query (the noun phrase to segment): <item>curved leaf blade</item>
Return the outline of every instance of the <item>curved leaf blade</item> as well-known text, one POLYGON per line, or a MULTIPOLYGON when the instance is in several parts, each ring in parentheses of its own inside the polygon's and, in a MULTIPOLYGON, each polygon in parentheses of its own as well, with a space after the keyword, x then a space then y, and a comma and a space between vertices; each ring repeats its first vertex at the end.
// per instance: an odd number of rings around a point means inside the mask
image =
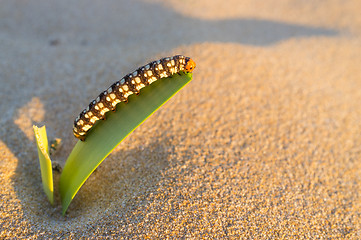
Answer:
POLYGON ((115 147, 137 127, 189 82, 192 80, 192 74, 188 73, 180 76, 176 75, 170 78, 161 79, 142 89, 140 95, 136 96, 133 95, 129 97, 128 103, 118 103, 116 113, 109 113, 106 121, 100 121, 92 128, 87 137, 85 142, 78 141, 67 160, 60 178, 60 192, 62 204, 62 213, 65 214, 68 207, 74 197, 80 188, 95 169, 115 147))

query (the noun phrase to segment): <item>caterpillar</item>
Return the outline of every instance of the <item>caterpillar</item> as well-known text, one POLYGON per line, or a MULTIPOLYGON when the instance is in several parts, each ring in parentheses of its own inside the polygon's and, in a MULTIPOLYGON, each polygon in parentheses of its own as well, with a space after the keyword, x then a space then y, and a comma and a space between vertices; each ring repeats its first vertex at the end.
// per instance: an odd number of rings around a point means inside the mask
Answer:
POLYGON ((151 84, 156 81, 163 78, 169 77, 175 74, 180 74, 182 72, 188 73, 193 71, 196 65, 194 61, 191 58, 180 55, 175 55, 177 56, 163 58, 159 60, 151 62, 144 66, 140 67, 133 72, 126 75, 120 80, 111 85, 108 89, 99 94, 99 96, 89 103, 90 104, 75 118, 73 130, 74 136, 84 142, 88 133, 98 120, 105 120, 105 114, 110 110, 115 111, 117 104, 121 102, 127 102, 130 95, 135 94, 139 94, 141 89, 146 86, 151 84))

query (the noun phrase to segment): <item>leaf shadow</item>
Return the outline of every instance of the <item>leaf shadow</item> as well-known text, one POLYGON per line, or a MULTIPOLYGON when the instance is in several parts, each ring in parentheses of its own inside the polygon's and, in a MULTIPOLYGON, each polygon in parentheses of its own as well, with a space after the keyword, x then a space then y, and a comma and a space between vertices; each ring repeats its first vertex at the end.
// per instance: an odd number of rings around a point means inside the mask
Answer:
MULTIPOLYGON (((121 146, 108 156, 104 161, 89 178, 75 197, 70 206, 65 217, 61 216, 61 208, 60 197, 56 194, 55 206, 51 206, 42 188, 40 169, 36 149, 36 144, 28 139, 28 138, 18 126, 11 121, 6 122, 8 133, 7 137, 0 136, 6 145, 16 157, 18 162, 16 169, 11 179, 24 215, 27 216, 28 228, 30 231, 38 231, 39 227, 49 232, 64 230, 67 231, 87 225, 91 221, 104 217, 105 212, 118 210, 129 207, 134 199, 149 194, 161 178, 161 172, 167 169, 171 150, 169 135, 167 137, 155 139, 143 145, 137 145, 129 149, 125 149, 121 146), (19 149, 18 145, 21 138, 23 148, 19 149), (55 226, 48 223, 50 222, 56 222, 55 226)), ((54 175, 54 184, 57 185, 60 174, 53 171, 54 175)), ((55 191, 57 191, 58 186, 55 186, 55 191)))

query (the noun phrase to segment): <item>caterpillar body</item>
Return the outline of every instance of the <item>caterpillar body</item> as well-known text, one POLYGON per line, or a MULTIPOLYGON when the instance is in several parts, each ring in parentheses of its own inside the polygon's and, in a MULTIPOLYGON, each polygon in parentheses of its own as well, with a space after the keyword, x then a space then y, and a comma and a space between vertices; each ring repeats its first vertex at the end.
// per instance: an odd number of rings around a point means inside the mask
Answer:
POLYGON ((82 111, 75 120, 73 130, 74 136, 82 141, 84 141, 89 131, 95 124, 99 120, 105 120, 105 114, 110 110, 115 111, 117 104, 121 102, 127 102, 129 96, 133 94, 139 94, 142 88, 160 79, 169 77, 175 74, 179 74, 182 72, 192 72, 196 65, 194 61, 190 58, 181 55, 177 55, 172 57, 163 58, 159 60, 151 62, 144 66, 140 67, 133 72, 128 74, 118 81, 113 84, 106 90, 100 93, 98 97, 91 101, 87 108, 82 111))

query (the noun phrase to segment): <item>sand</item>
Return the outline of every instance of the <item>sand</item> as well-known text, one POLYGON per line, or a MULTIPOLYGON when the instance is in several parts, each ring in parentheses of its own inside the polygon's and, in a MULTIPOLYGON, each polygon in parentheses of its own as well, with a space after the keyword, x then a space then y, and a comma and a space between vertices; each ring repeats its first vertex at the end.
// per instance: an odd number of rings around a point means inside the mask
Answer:
POLYGON ((147 238, 272 239, 361 238, 361 105, 361 5, 360 1, 307 1, 297 0, 267 1, 261 0, 205 1, 164 1, 21 1, 3 0, 0 9, 0 124, 0 238, 125 238, 142 239, 147 238), (61 215, 59 195, 55 207, 49 204, 42 190, 40 171, 32 124, 46 125, 49 138, 62 138, 63 145, 52 159, 63 166, 76 141, 71 131, 74 118, 98 93, 129 72, 151 60, 176 54, 191 56, 197 63, 193 81, 122 142, 88 179, 71 204, 65 217, 61 215))

